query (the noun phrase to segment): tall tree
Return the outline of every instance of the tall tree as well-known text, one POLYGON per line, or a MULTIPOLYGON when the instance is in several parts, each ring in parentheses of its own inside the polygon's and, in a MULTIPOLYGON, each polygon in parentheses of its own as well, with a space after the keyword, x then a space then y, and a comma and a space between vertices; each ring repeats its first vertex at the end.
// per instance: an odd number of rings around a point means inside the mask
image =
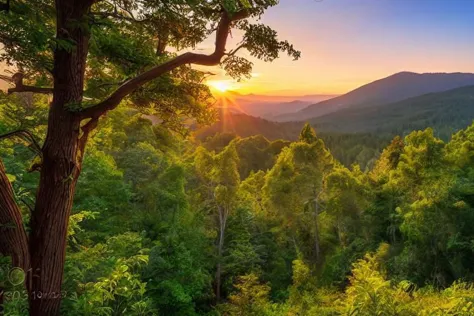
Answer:
POLYGON ((239 158, 236 151, 235 144, 232 143, 220 153, 214 156, 201 147, 197 152, 195 163, 197 170, 205 184, 211 198, 212 208, 217 209, 218 234, 217 243, 217 259, 215 279, 215 292, 217 301, 221 300, 221 291, 222 261, 224 249, 225 235, 229 216, 234 207, 238 187, 240 183, 240 177, 238 171, 238 166, 239 158))
POLYGON ((307 125, 301 133, 300 141, 292 144, 283 150, 273 168, 268 172, 264 189, 271 209, 284 219, 293 234, 299 233, 305 235, 304 227, 309 226, 310 233, 314 241, 309 251, 316 263, 321 259, 320 233, 319 229, 320 197, 322 193, 324 176, 331 170, 333 163, 333 158, 321 139, 317 138, 313 129, 307 125))
POLYGON ((276 32, 261 24, 253 24, 247 19, 260 17, 266 9, 277 4, 277 0, 218 0, 206 1, 184 0, 105 1, 99 0, 34 0, 26 2, 20 0, 9 2, 8 10, 0 11, 0 42, 5 46, 0 58, 19 71, 11 77, 1 76, 13 84, 9 92, 30 92, 53 95, 49 110, 47 135, 41 150, 40 180, 34 210, 31 215, 30 234, 26 234, 17 204, 3 166, 0 169, 0 250, 3 255, 12 256, 14 265, 33 272, 35 276, 27 287, 30 293, 43 293, 42 297, 30 298, 30 314, 35 315, 55 315, 59 313, 61 284, 62 283, 68 221, 87 143, 91 133, 97 126, 98 120, 125 100, 160 116, 167 126, 179 128, 181 115, 193 117, 200 123, 212 120, 209 90, 202 85, 203 73, 192 69, 189 65, 215 66, 220 65, 233 77, 249 76, 253 64, 236 54, 242 49, 247 49, 252 56, 267 61, 274 60, 283 50, 296 59, 301 55, 287 41, 278 41, 276 32), (214 51, 209 54, 188 52, 179 54, 169 52, 168 47, 178 52, 194 47, 214 31, 216 38, 214 51), (238 48, 226 51, 227 38, 232 28, 240 29, 245 34, 238 48))

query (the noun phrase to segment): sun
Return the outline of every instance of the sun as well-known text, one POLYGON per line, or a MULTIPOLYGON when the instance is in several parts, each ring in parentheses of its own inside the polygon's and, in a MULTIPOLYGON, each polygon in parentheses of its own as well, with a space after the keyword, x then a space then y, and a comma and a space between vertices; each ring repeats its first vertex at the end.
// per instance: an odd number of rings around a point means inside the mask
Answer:
POLYGON ((234 81, 228 80, 220 80, 218 81, 208 81, 207 84, 213 89, 221 92, 225 92, 230 90, 234 90, 237 88, 236 87, 233 82, 234 81))

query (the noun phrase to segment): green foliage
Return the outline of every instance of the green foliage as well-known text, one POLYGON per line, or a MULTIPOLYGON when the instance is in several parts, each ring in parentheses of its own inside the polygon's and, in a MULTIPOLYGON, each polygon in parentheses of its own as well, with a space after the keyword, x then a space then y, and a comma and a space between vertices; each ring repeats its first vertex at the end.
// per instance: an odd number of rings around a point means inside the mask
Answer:
MULTIPOLYGON (((251 56, 266 61, 272 61, 283 52, 297 60, 301 54, 290 43, 278 39, 277 32, 262 24, 251 25, 248 20, 259 19, 267 9, 278 4, 276 0, 226 0, 212 1, 178 0, 168 1, 160 0, 95 2, 77 10, 60 25, 57 15, 57 3, 50 0, 34 0, 26 2, 14 0, 9 11, 0 11, 0 24, 5 25, 0 32, 0 42, 3 46, 0 61, 16 67, 22 72, 26 82, 35 86, 53 86, 54 53, 60 51, 72 53, 84 42, 87 56, 86 60, 84 102, 69 105, 69 109, 77 111, 98 103, 110 95, 125 82, 159 65, 163 65, 177 57, 177 52, 193 50, 213 33, 221 20, 229 20, 238 15, 229 28, 243 31, 242 39, 237 48, 226 47, 229 53, 217 61, 227 74, 239 79, 251 75, 253 63, 245 58, 236 54, 240 48, 245 48, 251 56), (72 32, 83 36, 79 39, 73 37, 72 32)), ((212 106, 214 102, 208 86, 204 84, 205 72, 187 65, 182 65, 135 89, 123 102, 138 109, 145 114, 156 116, 164 126, 184 134, 188 132, 189 119, 201 125, 214 122, 216 113, 212 106)), ((215 47, 218 53, 226 48, 215 47)))
POLYGON ((332 157, 325 147, 323 141, 319 139, 313 143, 299 142, 293 143, 282 151, 273 167, 267 174, 264 190, 269 211, 282 220, 284 226, 289 228, 293 239, 298 237, 297 248, 307 256, 316 256, 315 249, 309 240, 315 240, 316 244, 319 237, 317 213, 320 203, 319 198, 322 192, 324 179, 327 172, 331 170, 333 163, 332 157))
MULTIPOLYGON (((332 144, 351 141, 339 135, 316 135, 309 125, 304 127, 299 141, 270 141, 261 135, 245 138, 230 134, 216 135, 203 143, 192 139, 184 140, 155 121, 153 116, 144 116, 136 110, 121 107, 102 122, 87 151, 68 231, 68 243, 63 289, 66 293, 61 312, 67 315, 295 315, 472 315, 474 311, 473 269, 474 173, 474 125, 457 133, 447 143, 436 137, 433 130, 416 131, 403 138, 395 137, 378 159, 362 168, 357 165, 346 167, 335 159, 322 138, 332 144), (216 267, 220 265, 221 301, 216 303, 216 267), (316 243, 321 256, 316 257, 316 243)), ((17 137, 3 140, 0 153, 6 165, 24 216, 28 217, 35 199, 36 172, 24 172, 36 157, 27 139, 17 137)), ((22 126, 34 131, 41 145, 44 134, 45 100, 7 97, 0 104, 0 130, 5 132, 22 126)), ((6 315, 25 315, 27 303, 25 298, 14 300, 5 295, 6 315)), ((17 290, 14 286, 5 284, 5 291, 17 290)))
POLYGON ((54 41, 54 24, 55 12, 54 7, 51 1, 35 0, 27 3, 20 1, 16 1, 12 2, 10 12, 4 11, 0 12, 0 21, 3 26, 0 32, 0 42, 6 46, 0 55, 0 60, 5 62, 10 65, 16 64, 22 69, 33 69, 39 72, 35 76, 42 76, 46 75, 47 71, 53 69, 52 50, 55 46, 71 47, 71 43, 54 41))
MULTIPOLYGON (((291 122, 281 123, 273 122, 243 114, 235 114, 223 112, 220 116, 220 120, 212 125, 208 127, 201 128, 195 132, 197 138, 201 140, 206 140, 211 142, 216 141, 221 137, 231 137, 231 135, 239 136, 245 138, 261 135, 271 141, 281 142, 298 140, 300 134, 304 124, 300 122, 291 122), (233 124, 226 124, 226 122, 233 122, 233 124), (227 136, 220 136, 222 134, 227 136)), ((358 163, 364 170, 371 169, 376 159, 385 146, 390 143, 391 135, 368 133, 344 133, 316 126, 318 131, 318 137, 322 139, 335 158, 346 166, 349 166, 354 163, 358 163)))
POLYGON ((316 141, 317 140, 316 133, 312 127, 307 123, 306 123, 301 132, 299 137, 299 141, 305 142, 310 144, 316 141))
MULTIPOLYGON (((204 249, 199 239, 192 244, 187 240, 176 235, 171 235, 151 249, 150 256, 150 262, 145 272, 145 276, 148 281, 147 292, 149 296, 159 298, 153 301, 161 313, 168 315, 194 315, 198 314, 198 304, 207 299, 210 294, 211 276, 207 270, 205 254, 199 251, 204 249)), ((198 234, 194 234, 188 237, 195 238, 204 238, 198 234)))
POLYGON ((346 291, 347 297, 346 309, 348 314, 353 315, 397 315, 403 313, 403 309, 400 305, 401 301, 405 300, 409 296, 403 292, 397 297, 391 287, 390 282, 385 279, 383 274, 380 270, 379 262, 377 257, 368 254, 364 259, 356 262, 353 266, 352 275, 349 279, 351 284, 346 291))
POLYGON ((240 277, 235 285, 237 292, 234 294, 229 296, 229 303, 226 304, 220 307, 225 314, 230 315, 271 315, 268 310, 270 307, 270 303, 268 298, 270 289, 269 285, 260 284, 258 277, 254 274, 251 274, 240 277))
POLYGON ((241 44, 249 51, 250 55, 259 59, 270 62, 278 58, 280 52, 285 52, 296 60, 301 57, 301 53, 293 48, 294 47, 286 41, 277 41, 277 32, 266 25, 260 24, 256 24, 242 23, 241 29, 246 32, 241 44))

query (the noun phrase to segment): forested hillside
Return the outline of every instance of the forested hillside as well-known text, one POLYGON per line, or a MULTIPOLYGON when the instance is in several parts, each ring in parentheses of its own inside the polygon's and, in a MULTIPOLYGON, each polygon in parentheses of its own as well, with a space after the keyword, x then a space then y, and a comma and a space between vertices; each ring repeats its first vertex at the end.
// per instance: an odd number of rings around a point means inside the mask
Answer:
POLYGON ((230 106, 234 106, 238 107, 239 111, 252 116, 268 119, 272 119, 275 117, 284 113, 290 113, 295 112, 311 104, 336 97, 338 95, 314 95, 292 96, 267 95, 249 94, 240 94, 231 90, 223 92, 215 90, 214 95, 216 98, 216 105, 219 107, 230 106))
POLYGON ((236 112, 233 108, 220 108, 218 114, 218 118, 211 126, 195 126, 195 134, 198 139, 204 140, 209 137, 213 136, 217 133, 233 133, 243 137, 247 137, 261 134, 272 140, 281 139, 292 140, 296 140, 299 132, 304 123, 300 122, 296 122, 280 123, 236 112))
MULTIPOLYGON (((270 141, 262 136, 243 138, 223 133, 203 142, 183 138, 150 121, 134 110, 120 107, 101 123, 88 148, 70 220, 61 310, 68 315, 200 315, 211 314, 234 315, 420 315, 469 315, 473 312, 474 292, 471 283, 474 277, 472 264, 474 232, 471 228, 474 214, 474 125, 457 133, 447 143, 435 137, 431 129, 411 133, 404 138, 395 137, 370 170, 364 173, 357 165, 347 168, 334 159, 322 140, 309 126, 305 126, 296 141, 270 141)), ((34 200, 38 175, 35 171, 39 157, 27 135, 21 134, 2 141, 1 154, 21 208, 26 217, 34 200)), ((38 143, 43 143, 48 105, 46 98, 3 97, 0 103, 0 132, 26 128, 39 136, 38 143)), ((27 306, 26 297, 5 295, 5 306, 8 315, 23 315, 27 306)), ((5 293, 22 293, 22 284, 6 282, 5 293)))
POLYGON ((304 121, 330 113, 343 109, 352 108, 361 108, 371 106, 375 106, 402 101, 402 100, 430 93, 442 92, 457 88, 474 85, 474 74, 468 73, 425 73, 421 74, 410 72, 401 72, 392 75, 386 78, 380 79, 362 86, 343 95, 311 105, 295 113, 288 114, 277 117, 278 121, 304 121))
MULTIPOLYGON (((220 109, 219 120, 210 126, 197 128, 194 134, 197 139, 203 141, 209 141, 213 143, 217 141, 222 142, 224 138, 229 141, 237 136, 245 138, 253 136, 262 136, 272 141, 281 139, 287 141, 293 141, 298 139, 300 131, 305 124, 302 122, 274 122, 259 118, 237 113, 224 109, 220 109)), ((379 135, 372 133, 347 133, 335 131, 326 131, 318 129, 318 133, 334 156, 345 165, 349 166, 355 163, 359 164, 363 169, 372 164, 379 155, 384 147, 387 146, 394 134, 379 135)))
POLYGON ((445 140, 449 139, 453 133, 470 125, 474 117, 474 86, 469 86, 443 92, 428 94, 404 100, 400 102, 369 107, 344 109, 327 115, 312 119, 310 123, 319 130, 344 133, 373 133, 381 136, 385 135, 392 136, 396 134, 405 135, 414 130, 423 129, 427 127, 433 127, 437 136, 445 140))
MULTIPOLYGON (((320 117, 314 118, 309 121, 329 148, 334 157, 347 166, 357 162, 362 168, 371 167, 374 161, 392 138, 398 135, 405 136, 415 130, 421 130, 432 127, 436 136, 446 141, 450 139, 452 134, 470 125, 474 118, 474 86, 468 86, 444 92, 428 94, 404 100, 399 102, 368 107, 343 109, 320 117)), ((231 108, 221 108, 219 114, 219 120, 210 126, 197 129, 195 134, 198 139, 204 140, 219 133, 229 133, 244 137, 262 135, 271 140, 281 139, 290 140, 296 140, 304 122, 274 122, 240 113, 234 113, 231 108)))

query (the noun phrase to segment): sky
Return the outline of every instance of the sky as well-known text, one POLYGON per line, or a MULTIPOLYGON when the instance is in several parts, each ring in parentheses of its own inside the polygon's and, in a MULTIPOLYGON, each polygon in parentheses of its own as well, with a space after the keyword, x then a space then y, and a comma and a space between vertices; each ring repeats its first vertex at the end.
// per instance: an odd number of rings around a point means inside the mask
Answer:
MULTIPOLYGON (((254 59, 254 77, 242 83, 234 83, 224 76, 222 71, 218 71, 218 75, 210 80, 222 85, 222 80, 231 88, 244 93, 287 95, 324 94, 342 94, 359 86, 401 71, 426 72, 474 72, 474 42, 471 35, 474 30, 474 0, 280 0, 280 4, 268 10, 261 21, 278 31, 280 39, 289 40, 302 54, 302 59, 295 61, 285 55, 271 63, 265 63, 254 59)), ((230 45, 238 43, 238 36, 233 36, 230 45)), ((203 45, 213 45, 212 40, 203 45)))
MULTIPOLYGON (((401 71, 426 72, 474 72, 474 43, 472 35, 474 28, 474 0, 280 0, 280 4, 267 10, 261 21, 278 31, 280 39, 289 40, 302 54, 302 59, 295 61, 285 55, 269 64, 249 57, 254 64, 253 78, 237 84, 227 77, 221 69, 212 69, 217 75, 209 79, 211 84, 245 93, 280 95, 342 94, 362 85, 401 71)), ((210 38, 197 48, 202 51, 213 50, 214 38, 210 38)), ((234 32, 228 49, 240 42, 239 34, 234 32)), ((0 88, 5 84, 0 81, 0 88)), ((247 54, 241 51, 242 57, 247 54)))

